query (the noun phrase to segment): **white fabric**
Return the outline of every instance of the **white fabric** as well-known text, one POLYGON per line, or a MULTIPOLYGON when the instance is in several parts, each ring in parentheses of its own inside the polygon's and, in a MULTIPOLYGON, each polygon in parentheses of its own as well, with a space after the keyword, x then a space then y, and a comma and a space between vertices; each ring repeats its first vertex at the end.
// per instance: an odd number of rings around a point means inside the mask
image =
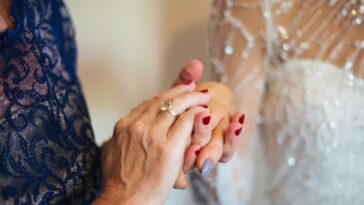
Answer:
MULTIPOLYGON (((340 32, 330 30, 315 34, 315 38, 311 38, 309 29, 305 30, 310 41, 298 43, 289 41, 297 36, 289 36, 288 43, 278 35, 285 37, 285 28, 274 24, 272 18, 272 1, 267 0, 256 3, 245 3, 245 1, 217 0, 213 10, 210 30, 212 61, 223 82, 230 85, 238 98, 236 106, 237 110, 243 110, 249 94, 243 88, 251 84, 262 88, 261 114, 258 118, 259 129, 256 133, 249 153, 238 152, 231 162, 218 167, 215 187, 221 205, 306 205, 310 204, 321 205, 364 205, 364 81, 358 77, 364 70, 363 55, 359 55, 362 49, 357 42, 344 36, 339 42, 324 37, 331 33, 340 36, 340 32), (265 24, 264 31, 253 32, 249 25, 236 16, 242 7, 242 12, 257 9, 261 9, 265 24), (322 50, 315 58, 309 59, 300 56, 306 48, 320 41, 325 49, 333 45, 328 56, 324 57, 322 50), (335 60, 346 42, 354 45, 344 57, 349 63, 360 62, 356 66, 357 76, 352 71, 352 64, 345 63, 342 68, 329 62, 335 60), (255 68, 243 75, 254 56, 253 50, 258 48, 265 43, 265 63, 257 63, 255 68), (256 80, 260 67, 264 70, 264 82, 256 80), (239 38, 246 42, 243 46, 236 43, 239 38)), ((301 15, 312 12, 312 18, 321 21, 314 13, 323 14, 322 22, 317 25, 317 30, 327 28, 328 23, 334 22, 334 16, 344 15, 344 11, 357 8, 361 1, 307 1, 303 5, 301 15), (332 11, 326 13, 328 6, 332 6, 332 11)), ((281 11, 286 12, 299 1, 283 0, 279 12, 273 12, 279 17, 281 11)), ((355 25, 345 17, 340 16, 348 29, 354 26, 364 26, 364 24, 355 25)), ((298 18, 286 24, 294 28, 298 18)), ((258 99, 248 97, 252 101, 259 104, 258 99)))

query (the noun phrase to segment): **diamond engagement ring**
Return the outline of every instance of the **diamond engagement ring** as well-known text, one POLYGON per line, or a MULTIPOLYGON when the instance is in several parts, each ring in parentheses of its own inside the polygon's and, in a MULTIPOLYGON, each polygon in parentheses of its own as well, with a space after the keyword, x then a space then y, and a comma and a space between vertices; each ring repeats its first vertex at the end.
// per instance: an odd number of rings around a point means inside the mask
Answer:
POLYGON ((177 116, 176 112, 172 109, 172 102, 170 99, 169 101, 165 101, 161 102, 159 109, 164 112, 169 112, 167 113, 171 114, 175 119, 177 116))

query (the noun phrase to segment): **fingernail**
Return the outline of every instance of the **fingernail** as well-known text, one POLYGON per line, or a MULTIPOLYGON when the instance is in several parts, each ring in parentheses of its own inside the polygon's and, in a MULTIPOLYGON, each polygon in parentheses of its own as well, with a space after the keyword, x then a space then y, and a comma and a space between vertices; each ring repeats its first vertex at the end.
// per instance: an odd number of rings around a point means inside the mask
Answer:
POLYGON ((204 117, 203 120, 202 120, 204 125, 208 125, 210 122, 211 116, 206 116, 208 117, 204 117))
POLYGON ((208 105, 199 105, 202 107, 207 109, 208 107, 208 105))
POLYGON ((201 149, 197 149, 195 152, 196 156, 197 155, 200 153, 201 149))
POLYGON ((242 114, 240 118, 239 117, 239 122, 240 124, 244 124, 245 120, 245 114, 242 114))
POLYGON ((192 80, 189 80, 184 83, 187 85, 188 85, 192 83, 192 80))
POLYGON ((204 177, 208 176, 213 167, 213 164, 211 160, 206 160, 203 164, 201 172, 202 176, 204 176, 204 177))
POLYGON ((242 128, 241 128, 237 130, 236 129, 235 134, 237 136, 239 136, 242 130, 242 128))
POLYGON ((208 93, 208 90, 206 89, 201 90, 200 92, 204 93, 208 93))

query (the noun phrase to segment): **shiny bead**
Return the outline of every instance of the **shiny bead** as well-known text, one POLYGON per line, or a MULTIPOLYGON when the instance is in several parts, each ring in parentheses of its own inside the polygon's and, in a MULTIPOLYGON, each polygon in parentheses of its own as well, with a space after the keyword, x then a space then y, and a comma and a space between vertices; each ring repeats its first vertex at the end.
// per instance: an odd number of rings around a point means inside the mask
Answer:
POLYGON ((355 41, 355 46, 361 49, 364 49, 364 41, 355 41))
POLYGON ((360 5, 359 9, 359 13, 362 14, 364 14, 364 5, 360 5))
POLYGON ((229 46, 226 46, 224 50, 224 52, 228 55, 232 55, 234 51, 233 47, 229 46))
POLYGON ((355 78, 354 74, 350 73, 348 75, 348 79, 352 81, 356 80, 355 79, 355 78))
POLYGON ((362 23, 362 19, 360 17, 356 17, 353 22, 354 25, 360 25, 362 23))
POLYGON ((288 32, 285 27, 281 26, 278 26, 278 30, 280 35, 283 39, 288 39, 289 37, 288 32))
POLYGON ((345 17, 349 14, 348 13, 346 10, 342 10, 341 13, 342 16, 345 17))
POLYGON ((289 44, 285 43, 282 45, 282 49, 285 51, 289 51, 290 49, 290 48, 289 44))
POLYGON ((287 161, 287 164, 292 167, 293 166, 296 164, 296 159, 293 157, 289 157, 287 161))
POLYGON ((351 11, 351 15, 355 17, 357 15, 357 11, 354 9, 352 10, 351 11))
POLYGON ((344 68, 346 71, 350 71, 353 65, 354 64, 350 61, 348 61, 344 64, 344 68))
POLYGON ((269 18, 271 16, 270 13, 271 12, 265 11, 263 13, 264 18, 269 18))

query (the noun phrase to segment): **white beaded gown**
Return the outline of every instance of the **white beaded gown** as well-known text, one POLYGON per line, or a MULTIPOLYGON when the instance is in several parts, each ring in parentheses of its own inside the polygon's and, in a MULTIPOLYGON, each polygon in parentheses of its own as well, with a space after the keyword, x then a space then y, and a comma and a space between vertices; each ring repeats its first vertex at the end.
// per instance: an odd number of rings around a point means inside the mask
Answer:
POLYGON ((210 48, 213 66, 221 81, 231 86, 236 97, 235 109, 246 111, 248 129, 243 138, 242 146, 231 162, 218 167, 215 173, 208 179, 199 179, 194 182, 196 193, 201 204, 243 205, 247 204, 262 205, 307 205, 311 204, 322 205, 364 205, 364 21, 364 0, 358 0, 216 0, 213 6, 210 25, 210 48))

